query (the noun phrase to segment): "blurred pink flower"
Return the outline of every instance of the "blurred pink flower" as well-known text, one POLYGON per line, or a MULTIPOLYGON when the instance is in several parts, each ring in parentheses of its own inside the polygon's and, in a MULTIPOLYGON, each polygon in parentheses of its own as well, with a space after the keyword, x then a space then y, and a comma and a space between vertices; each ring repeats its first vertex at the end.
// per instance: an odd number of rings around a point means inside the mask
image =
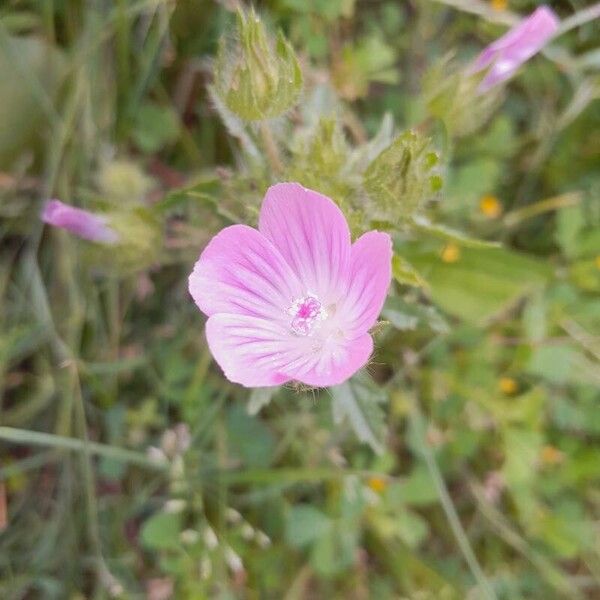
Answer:
POLYGON ((373 349, 373 341, 368 331, 374 325, 384 302, 391 279, 392 244, 389 235, 375 231, 366 232, 353 245, 345 217, 335 203, 325 196, 294 183, 280 183, 269 188, 263 201, 258 230, 241 224, 227 227, 215 236, 203 251, 189 278, 189 290, 198 307, 207 315, 206 333, 210 350, 230 381, 249 387, 275 386, 294 380, 316 387, 335 385, 346 380, 367 363, 373 349))
POLYGON ((523 63, 540 51, 554 35, 559 27, 560 21, 553 11, 546 6, 541 6, 530 15, 497 40, 485 48, 475 61, 474 70, 479 71, 490 67, 480 86, 480 91, 484 92, 511 77, 523 63))
POLYGON ((91 241, 109 244, 113 244, 119 241, 119 235, 107 223, 107 218, 101 215, 97 215, 88 211, 65 204, 58 200, 49 200, 44 205, 41 215, 41 219, 46 223, 56 227, 62 228, 80 237, 91 241))

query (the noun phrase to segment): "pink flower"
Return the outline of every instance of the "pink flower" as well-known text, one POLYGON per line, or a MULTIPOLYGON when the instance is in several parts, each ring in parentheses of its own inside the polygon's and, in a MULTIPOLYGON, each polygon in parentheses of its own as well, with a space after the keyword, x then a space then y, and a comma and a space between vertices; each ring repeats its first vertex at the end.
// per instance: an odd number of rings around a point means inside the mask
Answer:
POLYGON ((490 67, 480 86, 480 91, 484 92, 511 77, 523 63, 540 51, 544 46, 554 35, 559 27, 560 21, 553 11, 546 6, 541 6, 500 38, 484 49, 475 61, 474 70, 479 71, 490 67))
POLYGON ((107 218, 101 215, 97 215, 85 210, 70 206, 58 200, 50 200, 45 203, 41 214, 41 218, 44 222, 56 227, 62 228, 80 237, 91 241, 109 244, 113 244, 119 241, 119 234, 107 224, 107 218))
POLYGON ((392 245, 390 237, 385 233, 370 231, 351 244, 349 228, 341 211, 329 198, 294 183, 280 183, 269 188, 263 201, 258 230, 244 225, 234 225, 224 229, 214 237, 202 253, 189 278, 189 290, 198 307, 207 315, 206 333, 210 350, 230 381, 249 387, 275 386, 294 380, 316 387, 336 385, 344 381, 366 364, 373 350, 373 341, 368 332, 378 317, 390 285, 392 245))

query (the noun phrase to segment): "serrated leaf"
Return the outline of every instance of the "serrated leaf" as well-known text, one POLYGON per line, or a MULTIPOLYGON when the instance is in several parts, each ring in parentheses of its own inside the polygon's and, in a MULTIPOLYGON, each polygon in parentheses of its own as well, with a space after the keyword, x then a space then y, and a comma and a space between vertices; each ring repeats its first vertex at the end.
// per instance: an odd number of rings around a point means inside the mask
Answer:
POLYGON ((385 393, 364 377, 357 377, 340 385, 330 388, 332 396, 332 410, 334 422, 339 425, 345 420, 349 422, 359 440, 366 443, 378 454, 383 453, 385 432, 385 416, 380 404, 386 400, 385 393))

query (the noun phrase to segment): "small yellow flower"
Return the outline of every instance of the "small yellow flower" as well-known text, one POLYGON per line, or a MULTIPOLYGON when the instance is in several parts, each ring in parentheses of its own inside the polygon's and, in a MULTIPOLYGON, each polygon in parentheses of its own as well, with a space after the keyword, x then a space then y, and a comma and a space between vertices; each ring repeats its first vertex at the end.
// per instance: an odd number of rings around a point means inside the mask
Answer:
POLYGON ((382 477, 374 476, 368 480, 367 484, 369 488, 377 493, 383 493, 387 489, 388 485, 388 481, 382 477))
POLYGON ((482 214, 486 217, 491 219, 496 218, 502 213, 502 205, 499 200, 495 196, 491 195, 485 195, 480 198, 479 204, 479 208, 482 214))
POLYGON ((442 250, 441 255, 441 260, 446 263, 453 263, 458 261, 460 257, 460 250, 459 246, 451 242, 446 245, 442 250))
POLYGON ((600 270, 600 255, 598 255, 597 257, 596 255, 594 262, 597 269, 600 270))
POLYGON ((502 377, 499 381, 499 388, 501 392, 507 395, 511 395, 515 393, 518 389, 518 385, 516 381, 512 378, 508 377, 502 377))
POLYGON ((546 465, 555 465, 560 463, 563 461, 564 457, 563 453, 555 447, 550 445, 547 445, 542 448, 540 457, 542 462, 546 465))
POLYGON ((493 10, 498 11, 503 11, 507 9, 508 5, 508 0, 491 0, 491 6, 493 10))

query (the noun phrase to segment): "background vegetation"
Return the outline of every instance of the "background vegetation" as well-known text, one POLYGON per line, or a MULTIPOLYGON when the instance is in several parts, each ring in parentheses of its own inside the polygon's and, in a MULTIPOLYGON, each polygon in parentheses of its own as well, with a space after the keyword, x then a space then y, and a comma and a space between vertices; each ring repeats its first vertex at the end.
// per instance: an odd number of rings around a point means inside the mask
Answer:
POLYGON ((563 21, 561 35, 504 88, 480 97, 462 76, 471 58, 536 4, 526 0, 510 1, 277 0, 256 3, 270 36, 282 29, 297 55, 303 76, 301 100, 282 117, 247 124, 225 100, 235 54, 235 1, 169 0, 4 0, 0 9, 0 598, 229 598, 600 599, 600 295, 600 27, 592 5, 576 0, 551 3, 563 21), (228 383, 212 360, 203 337, 203 318, 187 294, 187 275, 209 237, 229 222, 254 222, 265 188, 277 180, 297 180, 332 196, 345 211, 357 232, 376 224, 395 233, 394 285, 376 337, 377 353, 368 371, 340 390, 247 390, 228 383), (45 228, 38 218, 43 200, 53 197, 109 215, 126 241, 115 250, 45 228), (400 133, 399 153, 373 160, 400 133), (216 83, 212 74, 220 39, 224 45, 216 83), (385 180, 407 159, 402 179, 385 180), (397 202, 380 193, 391 185, 397 202))

